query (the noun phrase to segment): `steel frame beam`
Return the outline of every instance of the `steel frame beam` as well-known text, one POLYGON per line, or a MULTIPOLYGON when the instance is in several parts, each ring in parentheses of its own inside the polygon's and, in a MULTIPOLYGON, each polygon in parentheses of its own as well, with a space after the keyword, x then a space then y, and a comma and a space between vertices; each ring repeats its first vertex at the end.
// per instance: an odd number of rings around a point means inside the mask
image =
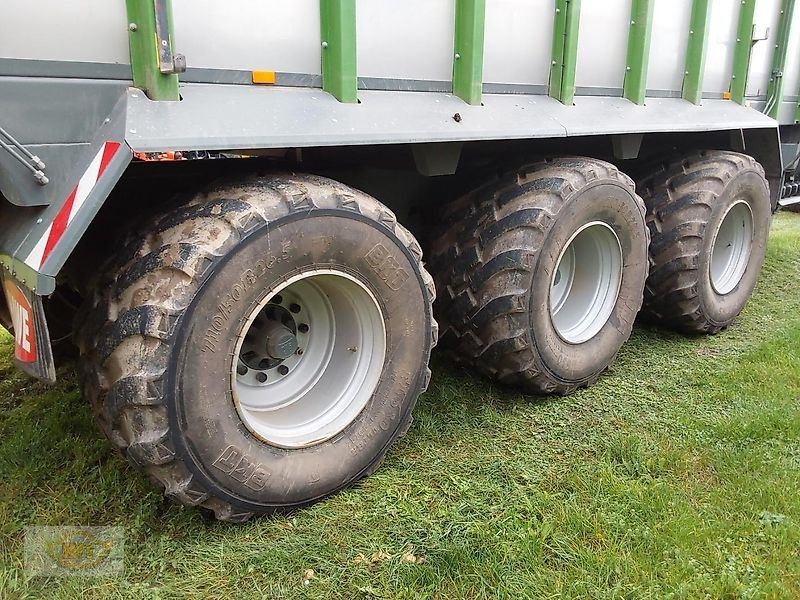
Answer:
POLYGON ((172 24, 172 11, 171 0, 126 0, 129 33, 130 55, 134 86, 140 88, 152 100, 175 101, 180 100, 178 74, 162 72, 160 59, 161 53, 156 22, 156 3, 167 16, 167 36, 160 42, 167 44, 170 55, 174 55, 174 36, 172 24))
POLYGON ((741 4, 733 62, 733 66, 730 87, 731 100, 739 104, 744 104, 753 43, 752 41, 756 0, 741 0, 741 4))
POLYGON ((575 91, 575 80, 577 60, 577 48, 579 29, 581 0, 556 0, 551 68, 549 86, 549 95, 563 103, 569 105, 573 104, 575 91))
POLYGON ((320 17, 322 45, 322 73, 323 89, 343 103, 357 103, 357 64, 356 41, 356 0, 320 0, 320 17))
POLYGON ((649 59, 654 7, 654 0, 632 0, 630 28, 628 43, 626 69, 623 90, 623 96, 638 105, 645 105, 646 87, 649 59))
POLYGON ((697 105, 701 104, 703 80, 708 44, 708 31, 710 23, 710 14, 711 4, 710 0, 694 0, 693 2, 687 48, 682 94, 683 98, 697 105))
POLYGON ((472 106, 481 104, 484 50, 485 20, 485 12, 486 0, 456 0, 453 72, 453 93, 472 106))

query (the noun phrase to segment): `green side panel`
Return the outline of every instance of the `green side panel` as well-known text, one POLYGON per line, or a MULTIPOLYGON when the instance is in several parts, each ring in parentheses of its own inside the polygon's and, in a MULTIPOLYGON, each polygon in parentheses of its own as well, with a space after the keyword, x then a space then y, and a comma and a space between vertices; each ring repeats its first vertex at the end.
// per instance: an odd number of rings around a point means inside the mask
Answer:
POLYGON ((469 104, 478 105, 481 101, 484 49, 485 13, 485 0, 456 0, 455 31, 453 74, 453 93, 469 104))
MULTIPOLYGON (((129 25, 130 56, 133 75, 134 86, 143 90, 151 100, 159 100, 176 101, 180 99, 178 88, 178 74, 165 74, 160 71, 156 27, 155 0, 126 0, 127 13, 129 25)), ((172 24, 171 0, 160 0, 166 4, 166 9, 169 16, 169 43, 174 54, 174 40, 172 24)))
POLYGON ((732 77, 730 87, 731 99, 739 104, 744 104, 748 74, 750 65, 750 60, 753 44, 752 40, 756 0, 741 0, 738 29, 733 61, 732 77))
POLYGON ((702 87, 708 43, 708 31, 710 23, 710 16, 711 0, 694 0, 692 10, 686 57, 686 65, 683 84, 682 98, 698 105, 702 102, 702 87))
POLYGON ((575 79, 577 59, 577 51, 580 17, 580 0, 556 0, 551 70, 549 86, 549 95, 568 105, 573 104, 575 91, 575 79))
POLYGON ((340 102, 357 103, 356 20, 356 0, 320 0, 320 5, 322 48, 322 69, 323 89, 337 98, 340 102))
POLYGON ((632 0, 630 32, 628 42, 626 69, 623 94, 625 98, 639 105, 643 105, 645 101, 647 74, 648 70, 653 17, 654 0, 632 0))
POLYGON ((765 114, 775 119, 778 118, 784 95, 784 73, 795 5, 795 0, 783 0, 778 23, 778 29, 773 57, 772 69, 767 91, 767 104, 764 110, 765 114))

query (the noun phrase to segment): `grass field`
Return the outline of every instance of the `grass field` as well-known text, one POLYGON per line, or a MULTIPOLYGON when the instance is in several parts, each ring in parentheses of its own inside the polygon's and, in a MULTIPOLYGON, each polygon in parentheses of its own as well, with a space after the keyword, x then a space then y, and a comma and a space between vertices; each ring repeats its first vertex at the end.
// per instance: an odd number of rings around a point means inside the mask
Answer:
POLYGON ((691 338, 639 326, 610 373, 591 389, 567 398, 532 399, 497 387, 436 359, 431 390, 419 402, 410 434, 393 449, 380 472, 353 489, 295 515, 260 519, 241 526, 224 525, 167 502, 115 453, 95 428, 70 368, 59 371, 60 384, 52 388, 28 380, 11 367, 12 342, 4 335, 0 346, 0 597, 45 598, 301 597, 392 597, 800 598, 800 215, 781 214, 776 220, 763 277, 752 302, 734 326, 715 338, 691 338), (126 570, 123 578, 26 579, 22 570, 23 527, 30 525, 120 525, 126 527, 126 570))

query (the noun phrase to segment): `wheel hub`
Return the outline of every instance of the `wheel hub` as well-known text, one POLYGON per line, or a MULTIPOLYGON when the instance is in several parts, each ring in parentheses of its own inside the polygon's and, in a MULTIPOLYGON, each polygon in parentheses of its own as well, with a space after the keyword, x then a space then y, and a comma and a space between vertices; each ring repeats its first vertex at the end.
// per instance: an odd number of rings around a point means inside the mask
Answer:
POLYGON ((319 270, 297 276, 284 283, 254 310, 237 343, 237 360, 232 375, 234 400, 243 423, 257 436, 274 445, 290 448, 305 447, 328 439, 346 427, 365 407, 380 379, 386 352, 385 326, 379 305, 370 291, 351 275, 335 271, 319 270))
POLYGON ((743 200, 739 200, 731 205, 719 226, 712 245, 710 267, 710 275, 712 287, 720 295, 730 294, 738 285, 744 275, 750 258, 753 236, 753 216, 749 205, 743 200))
POLYGON ((584 343, 599 333, 609 318, 616 304, 622 280, 623 259, 621 246, 615 231, 605 223, 598 221, 586 224, 573 234, 562 250, 551 281, 549 302, 551 321, 558 335, 566 342, 572 344, 584 343))

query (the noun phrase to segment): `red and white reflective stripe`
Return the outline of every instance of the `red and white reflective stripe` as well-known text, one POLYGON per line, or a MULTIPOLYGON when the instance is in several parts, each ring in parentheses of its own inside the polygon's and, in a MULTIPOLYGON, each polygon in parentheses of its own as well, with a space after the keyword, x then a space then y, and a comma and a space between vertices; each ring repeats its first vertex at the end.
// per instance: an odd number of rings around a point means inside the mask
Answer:
POLYGON ((103 144, 86 171, 36 245, 25 260, 26 264, 34 269, 39 270, 46 260, 94 188, 120 147, 120 143, 110 141, 103 144))

